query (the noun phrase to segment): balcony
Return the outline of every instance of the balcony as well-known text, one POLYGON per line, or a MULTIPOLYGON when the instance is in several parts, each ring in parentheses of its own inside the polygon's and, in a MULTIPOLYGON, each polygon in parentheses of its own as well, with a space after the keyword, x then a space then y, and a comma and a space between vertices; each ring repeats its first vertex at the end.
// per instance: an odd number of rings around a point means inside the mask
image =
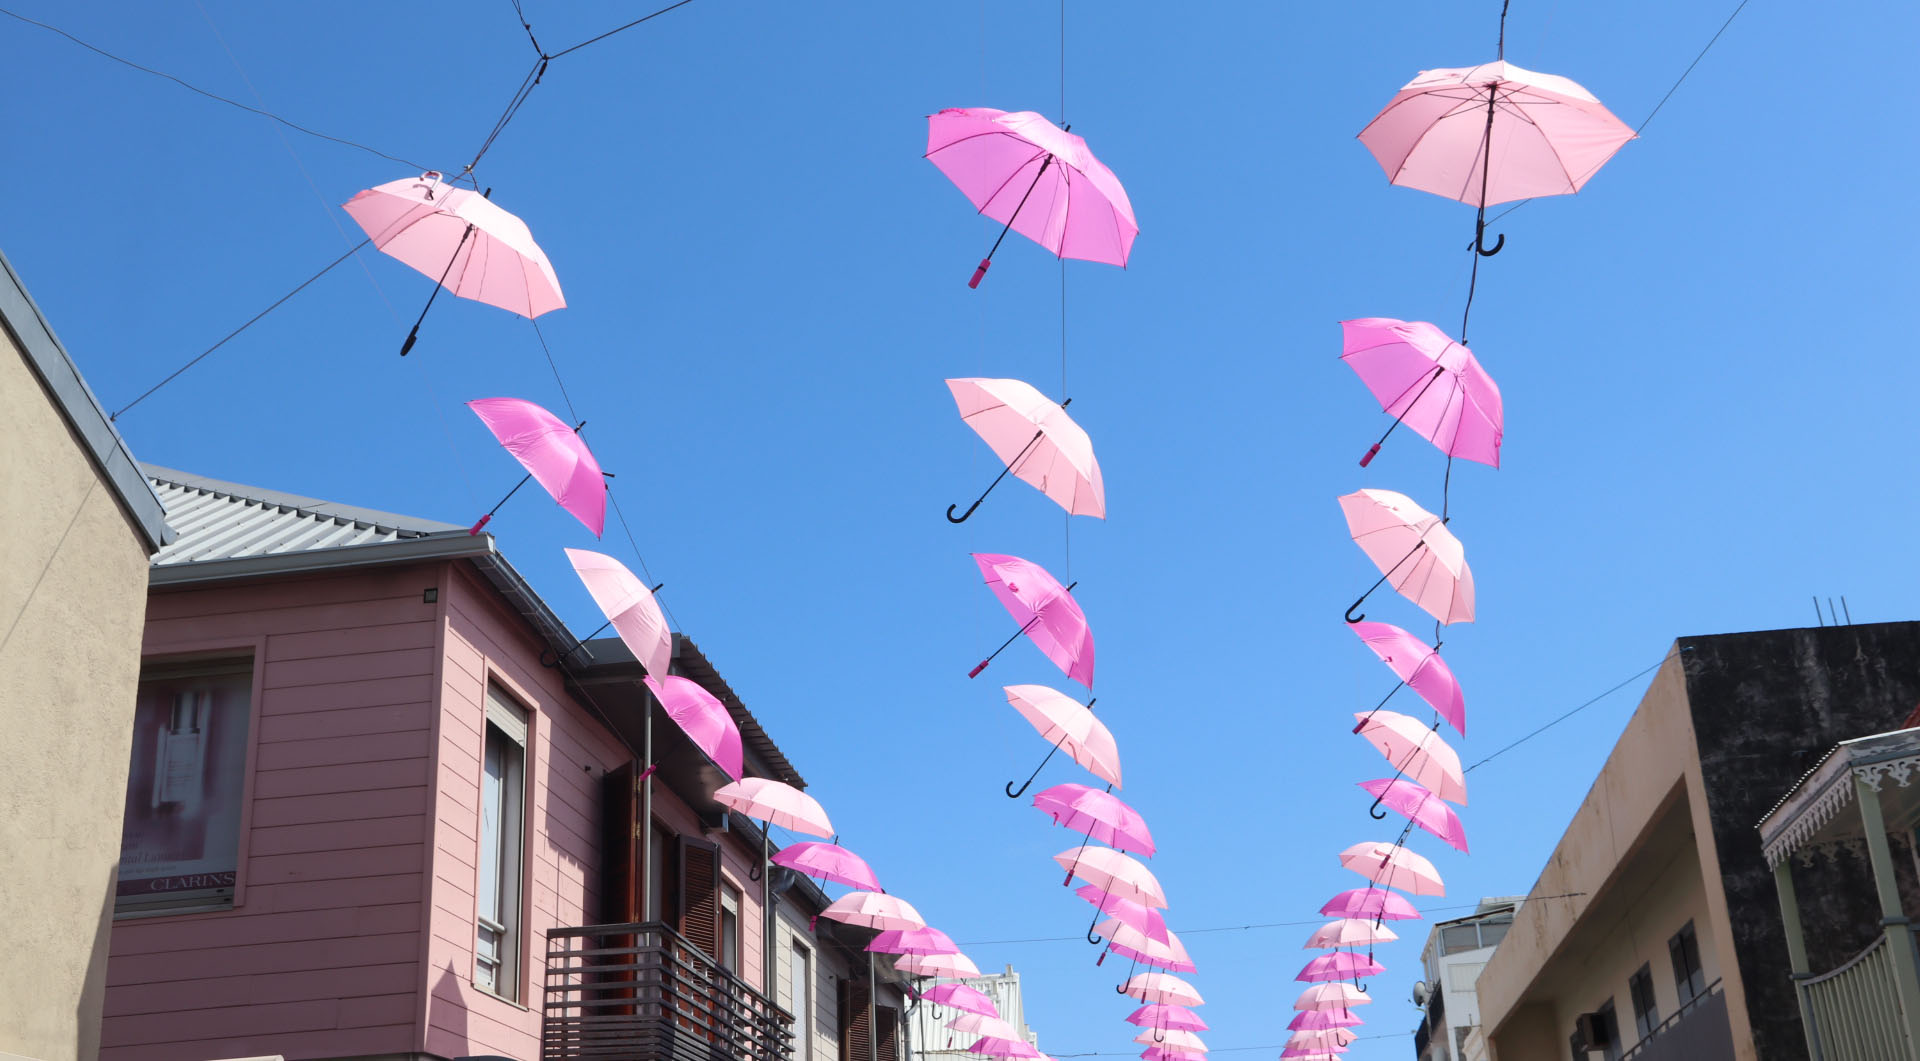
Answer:
POLYGON ((1727 1002, 1721 982, 1716 980, 1654 1028, 1621 1056, 1621 1061, 1733 1061, 1734 1056, 1727 1002))
POLYGON ((627 1061, 790 1061, 792 1016, 663 924, 647 922, 549 930, 544 990, 541 1061, 592 1059, 627 1061))

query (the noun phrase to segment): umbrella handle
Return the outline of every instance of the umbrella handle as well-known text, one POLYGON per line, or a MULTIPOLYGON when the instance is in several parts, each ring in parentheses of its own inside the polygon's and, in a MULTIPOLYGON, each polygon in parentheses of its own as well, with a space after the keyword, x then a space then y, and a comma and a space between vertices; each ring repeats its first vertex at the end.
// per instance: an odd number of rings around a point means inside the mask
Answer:
POLYGON ((1477 254, 1484 257, 1490 257, 1500 252, 1504 245, 1504 233, 1497 234, 1496 243, 1490 248, 1484 244, 1485 222, 1482 220, 1477 222, 1476 234, 1474 249, 1477 254))
POLYGON ((1157 1043, 1165 1042, 1164 1029, 1156 1027, 1155 1032, 1154 1041, 1157 1043))
POLYGON ((755 882, 759 881, 764 877, 760 866, 756 865, 750 868, 747 878, 750 882, 755 882))
POLYGON ((1118 994, 1125 996, 1127 993, 1124 985, 1116 985, 1114 990, 1118 994))
POLYGON ((1087 936, 1087 941, 1093 945, 1099 945, 1104 942, 1104 938, 1094 933, 1089 929, 1087 936))
POLYGON ((1374 443, 1367 453, 1360 459, 1359 466, 1366 468, 1382 448, 1380 443, 1374 443))
POLYGON ((1388 816, 1386 812, 1379 809, 1384 797, 1384 792, 1381 797, 1377 797, 1370 807, 1368 812, 1370 817, 1376 820, 1385 820, 1388 816))
POLYGON ((985 494, 976 499, 965 512, 956 517, 954 513, 957 508, 957 504, 950 505, 946 511, 946 517, 950 523, 957 524, 965 522, 985 499, 985 494))
POLYGON ((1365 620, 1365 614, 1361 613, 1356 615, 1355 612, 1363 603, 1366 598, 1364 594, 1360 599, 1357 600, 1347 609, 1344 617, 1346 622, 1350 624, 1356 624, 1365 620))

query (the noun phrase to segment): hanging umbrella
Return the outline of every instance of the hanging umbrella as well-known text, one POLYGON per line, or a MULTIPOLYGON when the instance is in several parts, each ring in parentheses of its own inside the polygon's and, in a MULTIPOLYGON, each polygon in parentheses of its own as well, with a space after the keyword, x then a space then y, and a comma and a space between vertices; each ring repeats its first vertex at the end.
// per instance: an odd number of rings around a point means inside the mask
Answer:
POLYGON ((1344 951, 1337 951, 1311 959, 1296 976, 1296 981, 1315 982, 1345 980, 1379 975, 1385 972, 1385 968, 1366 956, 1344 951))
POLYGON ((1354 370, 1394 423, 1359 463, 1366 467, 1394 428, 1404 423, 1451 457, 1458 457, 1498 467, 1503 430, 1503 409, 1498 387, 1469 350, 1429 322, 1410 322, 1387 318, 1364 318, 1343 322, 1343 361, 1354 370))
POLYGON ((1160 885, 1152 873, 1137 860, 1111 849, 1083 845, 1057 854, 1052 858, 1068 873, 1067 884, 1076 877, 1113 895, 1163 910, 1168 904, 1160 885))
POLYGON ((1176 1004, 1150 1003, 1137 1009, 1126 1018, 1128 1023, 1144 1027, 1194 1032, 1209 1030, 1209 1025, 1190 1008, 1176 1004))
POLYGON ((1006 468, 964 514, 954 516, 957 505, 949 506, 946 517, 953 523, 963 523, 1008 472, 1037 488, 1071 514, 1105 517, 1104 486, 1089 436, 1064 410, 1071 398, 1056 404, 1030 385, 1018 379, 960 378, 946 380, 964 422, 986 441, 1006 468))
POLYGON ((824 810, 819 803, 796 788, 778 781, 751 777, 735 781, 716 790, 713 795, 714 800, 744 815, 797 832, 823 837, 832 837, 835 832, 824 810))
POLYGON ((937 984, 921 994, 926 1001, 983 1016, 1000 1017, 999 1009, 988 995, 974 988, 958 983, 937 984))
POLYGON ((744 776, 742 741, 737 725, 723 703, 692 679, 671 675, 659 680, 650 675, 642 679, 667 714, 710 759, 732 779, 744 776))
POLYGON ((946 1027, 958 1031, 971 1033, 976 1036, 1015 1042, 1025 1041, 1021 1032, 1008 1022, 998 1017, 972 1013, 963 1013, 953 1019, 945 1022, 946 1027))
POLYGON ((958 979, 978 978, 981 974, 977 966, 963 954, 942 954, 938 955, 907 955, 894 960, 895 969, 914 975, 958 979))
POLYGON ((1377 886, 1399 889, 1415 895, 1445 896, 1444 882, 1430 861, 1399 844, 1382 842, 1366 842, 1351 846, 1340 854, 1339 861, 1342 866, 1358 873, 1377 886))
POLYGON ((1119 897, 1093 885, 1084 885, 1074 893, 1093 904, 1100 913, 1109 915, 1141 932, 1150 938, 1162 942, 1166 941, 1168 933, 1163 916, 1156 910, 1143 904, 1119 897))
MULTIPOLYGON (((1462 805, 1468 803, 1464 774, 1458 755, 1439 735, 1436 730, 1407 715, 1385 710, 1377 710, 1370 713, 1354 713, 1358 723, 1354 731, 1385 756, 1401 774, 1433 790, 1440 798, 1462 805)), ((1384 813, 1376 811, 1372 814, 1376 819, 1385 817, 1384 813)))
POLYGON ((983 214, 1007 224, 968 284, 977 288, 1008 228, 1017 230, 1058 256, 1125 266, 1138 228, 1129 199, 1116 176, 1089 151, 1084 140, 1033 112, 1006 112, 990 108, 947 108, 929 117, 927 158, 943 172, 983 214))
POLYGON ((1343 918, 1330 922, 1316 930, 1303 945, 1303 949, 1318 949, 1355 946, 1394 941, 1400 938, 1392 930, 1369 919, 1343 918))
POLYGON ((565 509, 599 537, 603 534, 607 491, 604 472, 578 432, 535 403, 514 398, 490 398, 466 402, 500 443, 529 473, 506 496, 468 530, 475 535, 489 522, 494 514, 529 479, 535 479, 565 509))
POLYGON ((642 665, 649 676, 664 677, 668 675, 672 653, 672 634, 665 617, 651 591, 620 562, 604 554, 569 548, 565 552, 585 586, 622 641, 642 665))
POLYGON ((1300 1030, 1289 1036, 1286 1046, 1291 1047, 1345 1050, 1357 1037, 1354 1033, 1337 1028, 1300 1030))
POLYGON ((883 891, 868 863, 853 852, 831 843, 808 841, 793 844, 783 848, 771 857, 773 863, 816 878, 870 891, 883 891))
POLYGON ((1163 972, 1138 973, 1115 991, 1147 1003, 1177 1005, 1191 1007, 1204 1004, 1204 999, 1196 989, 1179 977, 1163 972))
MULTIPOLYGON (((1085 707, 1076 700, 1048 687, 1039 685, 1014 685, 1003 687, 1009 702, 1045 739, 1053 743, 1054 751, 1065 750, 1078 764, 1117 787, 1121 785, 1121 771, 1117 743, 1108 728, 1092 714, 1091 701, 1085 707)), ((1017 792, 1010 783, 1004 789, 1010 798, 1019 798, 1052 756, 1052 751, 1017 792)))
POLYGON ((1150 1028, 1137 1034, 1133 1041, 1151 1046, 1157 1046, 1163 1050, 1176 1050, 1199 1054, 1204 1054, 1208 1052, 1207 1046, 1199 1036, 1190 1031, 1174 1030, 1170 1029, 1160 1030, 1150 1028))
POLYGON ((1463 853, 1469 852, 1463 826, 1457 816, 1435 793, 1414 782, 1402 779, 1378 779, 1360 783, 1360 787, 1377 797, 1381 804, 1408 817, 1413 823, 1463 853))
POLYGON ((1367 994, 1347 983, 1322 983, 1310 987, 1303 991, 1292 1007, 1297 1010, 1347 1009, 1355 1006, 1369 1004, 1374 1000, 1367 994))
POLYGON ((1166 941, 1158 941, 1116 919, 1110 919, 1099 924, 1096 931, 1108 938, 1108 951, 1147 965, 1174 972, 1192 973, 1198 971, 1177 935, 1169 929, 1166 941))
POLYGON ((1474 616, 1473 578, 1464 558, 1464 548, 1443 523, 1404 495, 1387 490, 1366 489, 1338 498, 1354 540, 1383 573, 1382 578, 1346 611, 1347 622, 1356 623, 1365 618, 1355 612, 1377 586, 1390 581, 1396 590, 1442 623, 1471 622, 1474 616))
POLYGON ((1295 1030, 1318 1030, 1357 1027, 1365 1022, 1345 1009, 1336 1008, 1325 1010, 1305 1010, 1300 1012, 1288 1023, 1287 1028, 1295 1030))
POLYGON ((1445 661, 1438 652, 1404 629, 1387 623, 1366 621, 1353 623, 1348 626, 1400 679, 1430 705, 1463 736, 1465 728, 1464 695, 1458 682, 1445 661))
POLYGON ((1171 1049, 1155 1045, 1147 1048, 1139 1056, 1147 1061, 1207 1061, 1207 1054, 1198 1051, 1171 1049))
POLYGON ((925 921, 910 904, 894 896, 866 891, 855 891, 847 894, 832 902, 819 916, 844 923, 881 931, 913 929, 925 927, 925 921))
POLYGON ((969 677, 975 677, 1018 636, 1024 632, 1049 659, 1072 679, 1091 689, 1094 666, 1094 646, 1087 620, 1070 592, 1072 585, 1064 587, 1039 565, 1010 555, 972 553, 989 589, 1022 627, 1008 641, 969 672, 969 677))
POLYGON ((531 319, 565 305, 554 269, 522 220, 489 201, 486 195, 445 184, 439 172, 428 171, 417 178, 405 178, 359 192, 343 206, 379 249, 436 281, 437 286, 400 350, 403 357, 411 350, 434 296, 443 288, 457 296, 489 304, 531 319))
POLYGON ((1320 908, 1320 913, 1332 917, 1350 919, 1395 920, 1417 920, 1421 915, 1408 900, 1393 892, 1380 887, 1369 887, 1341 892, 1320 908))
POLYGON ((1022 1040, 1011 1040, 988 1036, 980 1038, 967 1048, 967 1052, 984 1056, 1039 1059, 1045 1057, 1034 1046, 1022 1040))
POLYGON ((1149 829, 1139 813, 1117 797, 1085 785, 1066 783, 1045 790, 1034 797, 1033 805, 1051 816, 1054 824, 1072 830, 1086 833, 1090 839, 1109 844, 1116 849, 1136 851, 1151 857, 1156 849, 1149 829))
POLYGON ((1312 1047, 1286 1047, 1279 1056, 1286 1061, 1339 1061, 1344 1048, 1328 1049, 1312 1047))
POLYGON ((866 950, 871 952, 901 955, 953 955, 961 952, 946 933, 931 927, 920 928, 882 931, 868 943, 866 950))

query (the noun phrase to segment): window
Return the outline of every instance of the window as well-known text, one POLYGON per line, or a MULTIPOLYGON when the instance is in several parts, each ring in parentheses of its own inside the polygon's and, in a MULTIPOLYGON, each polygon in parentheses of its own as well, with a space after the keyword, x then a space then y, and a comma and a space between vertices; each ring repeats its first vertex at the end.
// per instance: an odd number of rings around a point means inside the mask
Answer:
POLYGON ((477 905, 476 986, 510 1000, 518 1000, 521 962, 521 903, 524 857, 522 832, 528 713, 496 688, 488 688, 483 765, 477 905))
POLYGON ((740 914, 741 900, 740 893, 730 886, 722 885, 721 892, 720 954, 716 957, 722 966, 736 973, 740 973, 740 914))
POLYGON ((796 942, 792 947, 790 958, 791 965, 790 1010, 794 1018, 792 1061, 809 1061, 812 1041, 812 1011, 813 981, 810 951, 796 942))
POLYGON ((1610 997, 1596 1012, 1600 1032, 1604 1037, 1604 1041, 1601 1045, 1604 1051, 1605 1061, 1621 1061, 1622 1047, 1614 1001, 1610 997))
POLYGON ((231 907, 237 882, 239 832, 249 735, 253 659, 249 657, 148 662, 143 666, 136 700, 115 905, 116 913, 126 914, 231 907))
POLYGON ((1659 1023, 1649 965, 1644 964, 1629 979, 1630 998, 1633 1009, 1638 1037, 1643 1039, 1651 1035, 1659 1023))
POLYGON ((1704 992, 1706 983, 1694 926, 1690 920, 1668 941, 1679 1002, 1683 1007, 1704 992))

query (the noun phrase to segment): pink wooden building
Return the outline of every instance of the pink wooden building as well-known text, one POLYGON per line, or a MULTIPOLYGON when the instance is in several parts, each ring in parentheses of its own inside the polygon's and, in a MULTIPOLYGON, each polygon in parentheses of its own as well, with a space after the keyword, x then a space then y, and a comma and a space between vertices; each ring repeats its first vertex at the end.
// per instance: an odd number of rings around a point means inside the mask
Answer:
MULTIPOLYGON (((761 835, 709 799, 724 778, 650 703, 637 662, 612 638, 580 645, 500 553, 490 534, 147 468, 179 538, 154 557, 100 1055, 111 1061, 186 1061, 279 1054, 289 1059, 679 1058, 683 1061, 897 1061, 899 988, 870 974, 861 932, 809 919, 826 897, 780 870, 760 880, 761 835), (650 782, 634 784, 642 760, 659 764, 650 782)), ((692 642, 676 638, 674 668, 726 701, 744 735, 749 774, 805 783, 692 642)))

